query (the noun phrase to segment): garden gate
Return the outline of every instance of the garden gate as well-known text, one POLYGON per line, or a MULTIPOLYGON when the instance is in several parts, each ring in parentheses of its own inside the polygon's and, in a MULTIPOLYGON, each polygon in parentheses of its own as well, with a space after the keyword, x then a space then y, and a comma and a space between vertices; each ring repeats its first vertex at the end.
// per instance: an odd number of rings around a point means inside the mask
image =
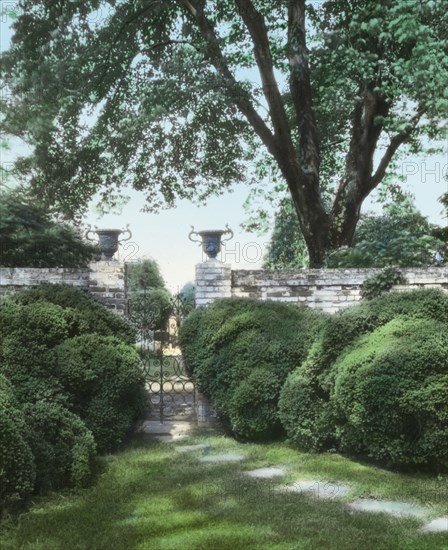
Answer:
POLYGON ((183 318, 194 306, 186 303, 179 293, 171 301, 169 308, 165 307, 162 312, 154 307, 153 300, 145 293, 129 301, 129 318, 136 328, 138 335, 138 345, 147 389, 149 393, 151 406, 148 418, 162 422, 166 419, 189 420, 195 416, 195 389, 194 384, 187 372, 178 345, 178 330, 183 318))

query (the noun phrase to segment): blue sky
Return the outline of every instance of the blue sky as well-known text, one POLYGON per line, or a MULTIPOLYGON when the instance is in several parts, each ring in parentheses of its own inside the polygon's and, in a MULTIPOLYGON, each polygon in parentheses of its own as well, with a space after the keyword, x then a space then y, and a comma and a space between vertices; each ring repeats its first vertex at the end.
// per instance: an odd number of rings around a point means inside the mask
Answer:
MULTIPOLYGON (((119 215, 109 214, 99 218, 93 206, 85 222, 102 228, 109 227, 124 228, 128 223, 133 234, 132 239, 122 247, 119 253, 122 259, 131 260, 140 257, 151 257, 157 260, 168 286, 174 291, 186 282, 194 279, 194 265, 203 260, 199 246, 187 240, 191 224, 196 230, 211 229, 223 229, 227 222, 235 234, 234 239, 229 242, 221 257, 225 261, 229 262, 234 269, 255 269, 260 267, 262 256, 270 235, 260 237, 242 230, 240 225, 247 217, 243 205, 250 189, 246 186, 240 185, 231 192, 209 200, 206 206, 198 207, 186 201, 181 201, 176 208, 156 214, 142 213, 141 209, 143 205, 143 194, 135 191, 129 191, 130 200, 119 215)), ((443 176, 447 174, 448 166, 448 136, 444 154, 426 158, 413 157, 401 161, 400 170, 405 177, 405 189, 415 194, 417 207, 434 223, 444 223, 441 213, 442 205, 436 199, 447 190, 447 183, 443 176)), ((12 21, 7 15, 0 16, 0 46, 2 51, 7 50, 11 36, 10 25, 12 21)), ((10 151, 0 150, 2 164, 11 162, 15 156, 24 152, 24 145, 14 140, 10 151)), ((363 210, 380 210, 372 195, 365 201, 363 210)), ((0 7, 10 6, 15 3, 0 1, 0 7)))

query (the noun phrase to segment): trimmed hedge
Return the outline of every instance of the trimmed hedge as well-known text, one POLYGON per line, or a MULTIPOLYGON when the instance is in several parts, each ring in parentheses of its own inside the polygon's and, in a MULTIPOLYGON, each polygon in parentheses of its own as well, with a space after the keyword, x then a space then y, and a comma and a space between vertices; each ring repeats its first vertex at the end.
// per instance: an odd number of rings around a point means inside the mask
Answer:
MULTIPOLYGON (((411 462, 428 463, 432 460, 439 461, 441 457, 435 449, 422 453, 414 460, 410 455, 406 457, 404 451, 393 453, 385 439, 383 451, 371 449, 367 446, 354 444, 354 439, 344 434, 344 425, 347 421, 347 415, 341 408, 340 399, 335 397, 336 383, 340 374, 339 366, 345 353, 356 354, 359 345, 363 349, 363 339, 395 320, 402 329, 402 334, 395 332, 393 346, 403 351, 409 338, 419 340, 420 329, 427 323, 434 323, 431 328, 439 334, 441 326, 448 332, 448 295, 439 290, 416 290, 404 293, 391 293, 342 311, 325 321, 318 337, 315 341, 306 360, 288 377, 282 389, 279 405, 279 416, 290 440, 304 450, 317 451, 328 449, 367 453, 371 456, 398 465, 405 465, 411 462)), ((409 359, 415 368, 423 369, 424 365, 432 363, 432 349, 439 340, 434 343, 420 346, 425 354, 414 357, 410 351, 409 359)), ((379 353, 386 354, 388 338, 375 340, 379 353)), ((440 353, 445 356, 445 368, 447 368, 448 348, 442 340, 440 353)), ((362 358, 366 369, 375 369, 367 358, 362 358)), ((441 416, 434 430, 444 432, 441 416)), ((399 358, 394 357, 388 368, 392 369, 392 363, 398 367, 399 358)), ((403 369, 403 378, 411 376, 411 371, 403 369)), ((405 432, 400 432, 399 438, 406 440, 405 432)), ((374 429, 375 423, 373 419, 370 429, 374 429)), ((406 383, 412 384, 412 376, 406 383)), ((362 364, 355 363, 358 369, 362 364)), ((386 414, 394 415, 389 410, 386 414)))
POLYGON ((448 464, 448 325, 431 320, 397 318, 356 341, 354 345, 336 361, 333 367, 335 383, 332 398, 337 415, 337 434, 341 449, 366 455, 389 465, 427 465, 448 464))
POLYGON ((32 491, 45 491, 65 486, 81 487, 89 481, 96 452, 109 451, 123 441, 147 403, 144 381, 138 353, 131 343, 135 332, 129 324, 86 296, 79 290, 59 285, 45 285, 0 301, 0 401, 0 480, 2 487, 0 494, 0 507, 12 510, 14 502, 22 500, 32 491))
POLYGON ((319 327, 322 316, 312 310, 275 302, 257 302, 252 300, 231 298, 217 301, 206 309, 195 311, 185 319, 180 332, 180 342, 187 367, 196 379, 199 389, 211 399, 215 411, 234 433, 241 438, 255 440, 270 439, 283 433, 278 417, 277 404, 280 390, 287 376, 305 357, 319 327))
POLYGON ((24 415, 15 397, 12 385, 4 376, 0 375, 0 518, 4 510, 14 508, 33 491, 35 477, 35 467, 34 458, 27 440, 27 431, 24 415))
POLYGON ((45 401, 39 401, 35 403, 25 405, 23 409, 26 417, 26 422, 28 430, 27 439, 35 459, 36 467, 36 477, 35 490, 42 492, 67 486, 78 487, 85 486, 91 478, 94 458, 96 454, 96 445, 93 435, 80 418, 57 403, 45 401))
POLYGON ((68 285, 44 283, 35 288, 15 294, 12 298, 17 304, 28 305, 42 301, 61 306, 68 315, 70 311, 77 323, 72 336, 81 334, 94 333, 106 336, 113 336, 129 344, 134 344, 136 339, 136 332, 131 323, 110 311, 103 305, 90 296, 84 291, 68 285))
POLYGON ((104 452, 117 446, 131 429, 133 424, 143 412, 147 403, 147 394, 144 388, 144 379, 137 350, 112 337, 106 337, 95 334, 88 334, 69 339, 55 348, 55 363, 57 367, 57 377, 64 391, 69 397, 68 407, 82 418, 94 435, 99 451, 104 452))

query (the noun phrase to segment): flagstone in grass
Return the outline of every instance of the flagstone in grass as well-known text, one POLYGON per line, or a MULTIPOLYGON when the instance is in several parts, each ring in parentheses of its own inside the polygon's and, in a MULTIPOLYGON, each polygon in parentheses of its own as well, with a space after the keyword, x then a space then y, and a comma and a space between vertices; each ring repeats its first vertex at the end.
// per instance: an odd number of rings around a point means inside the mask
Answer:
POLYGON ((285 486, 281 487, 282 491, 300 494, 305 493, 317 499, 336 499, 345 497, 349 493, 351 488, 347 485, 337 482, 330 481, 306 480, 300 480, 290 483, 285 486))
POLYGON ((411 504, 405 502, 384 500, 360 499, 348 504, 348 508, 355 511, 375 512, 381 512, 390 514, 396 516, 407 516, 422 517, 428 513, 424 508, 411 504))
POLYGON ((238 462, 244 460, 245 456, 241 454, 237 453, 225 453, 221 454, 209 455, 202 456, 199 460, 200 462, 207 463, 232 462, 238 462))
POLYGON ((204 444, 197 444, 193 445, 184 445, 175 447, 175 450, 180 453, 186 453, 188 452, 203 451, 210 448, 208 446, 204 444))
POLYGON ((437 518, 429 522, 422 527, 422 531, 425 532, 434 532, 432 533, 439 532, 448 532, 448 516, 444 517, 437 518))
POLYGON ((286 468, 279 466, 274 466, 270 467, 259 468, 254 470, 248 471, 243 472, 243 475, 254 478, 258 478, 267 479, 282 476, 286 474, 286 468))

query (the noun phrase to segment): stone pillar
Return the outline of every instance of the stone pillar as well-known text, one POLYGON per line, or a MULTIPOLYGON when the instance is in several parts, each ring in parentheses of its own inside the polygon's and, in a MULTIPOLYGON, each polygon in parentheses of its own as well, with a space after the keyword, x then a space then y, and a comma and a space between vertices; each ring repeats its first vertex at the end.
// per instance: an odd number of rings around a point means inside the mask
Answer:
POLYGON ((196 265, 196 307, 203 307, 213 302, 217 299, 231 297, 231 266, 215 259, 209 259, 206 261, 196 265))
POLYGON ((102 260, 89 263, 89 293, 100 301, 107 307, 120 315, 127 315, 127 298, 125 274, 125 264, 114 260, 102 260))

